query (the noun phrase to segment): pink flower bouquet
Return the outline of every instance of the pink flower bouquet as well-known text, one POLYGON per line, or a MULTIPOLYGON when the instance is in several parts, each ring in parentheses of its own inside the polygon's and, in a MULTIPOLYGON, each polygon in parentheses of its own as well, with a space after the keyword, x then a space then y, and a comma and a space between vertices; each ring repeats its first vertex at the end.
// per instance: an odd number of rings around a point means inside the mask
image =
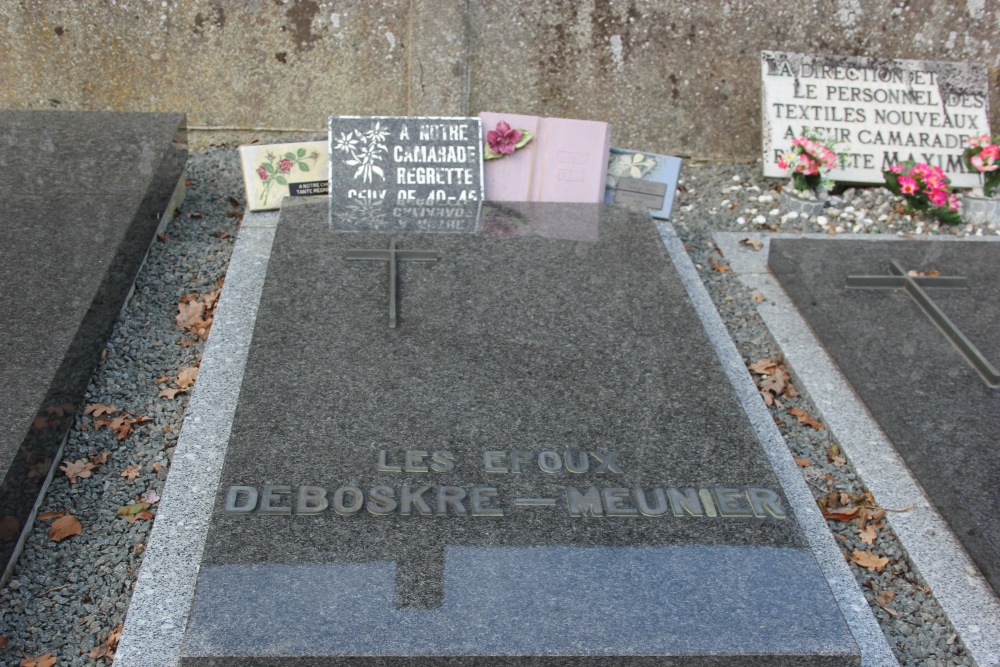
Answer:
POLYGON ((838 164, 838 156, 836 152, 821 142, 816 136, 807 135, 792 140, 792 150, 780 158, 777 166, 790 172, 793 185, 797 192, 824 190, 828 190, 833 183, 826 176, 838 164))
POLYGON ((925 211, 945 223, 956 224, 961 222, 957 198, 950 190, 950 181, 939 167, 934 167, 927 164, 909 161, 905 163, 892 165, 889 170, 883 172, 886 187, 895 194, 904 198, 909 211, 925 211))
POLYGON ((970 171, 978 172, 982 183, 983 195, 988 198, 994 197, 1000 184, 1000 146, 1000 137, 991 138, 987 135, 969 137, 969 147, 963 152, 963 160, 970 171))

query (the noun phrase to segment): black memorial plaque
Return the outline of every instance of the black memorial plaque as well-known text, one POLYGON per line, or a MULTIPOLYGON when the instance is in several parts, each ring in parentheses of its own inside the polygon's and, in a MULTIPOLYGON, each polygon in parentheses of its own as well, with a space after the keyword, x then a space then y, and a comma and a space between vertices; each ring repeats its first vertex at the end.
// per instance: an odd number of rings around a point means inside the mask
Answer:
POLYGON ((1000 389, 996 388, 996 370, 1000 361, 1000 242, 882 241, 772 239, 769 266, 939 510, 996 591, 1000 591, 1000 486, 1000 459, 996 454, 997 435, 1000 431, 1000 389))
POLYGON ((414 117, 330 117, 329 124, 331 226, 335 228, 374 231, 470 232, 475 229, 483 194, 481 131, 479 118, 414 117))
POLYGON ((183 666, 548 664, 857 665, 858 649, 650 218, 626 209, 595 206, 593 234, 560 234, 540 205, 536 221, 487 204, 491 230, 467 234, 331 232, 325 206, 307 205, 282 209, 183 649, 183 666), (396 280, 397 327, 387 326, 386 301, 396 280))

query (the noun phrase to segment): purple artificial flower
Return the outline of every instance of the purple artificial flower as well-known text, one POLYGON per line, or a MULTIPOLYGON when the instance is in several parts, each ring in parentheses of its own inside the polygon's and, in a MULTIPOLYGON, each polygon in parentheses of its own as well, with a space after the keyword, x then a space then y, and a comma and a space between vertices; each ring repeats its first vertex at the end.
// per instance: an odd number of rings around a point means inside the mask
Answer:
POLYGON ((520 131, 516 129, 511 129, 509 125, 506 121, 500 121, 497 125, 496 129, 488 132, 486 138, 491 151, 497 154, 503 154, 510 155, 514 153, 515 145, 520 140, 522 135, 520 131))

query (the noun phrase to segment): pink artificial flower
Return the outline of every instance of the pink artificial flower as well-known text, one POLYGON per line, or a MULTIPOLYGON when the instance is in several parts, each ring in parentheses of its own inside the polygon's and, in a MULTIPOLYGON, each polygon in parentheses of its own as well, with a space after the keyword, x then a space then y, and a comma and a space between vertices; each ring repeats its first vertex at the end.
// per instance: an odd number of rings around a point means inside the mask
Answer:
POLYGON ((792 142, 792 146, 797 146, 801 145, 804 146, 807 141, 808 141, 806 137, 798 137, 800 138, 793 139, 792 142))
POLYGON ((903 172, 904 168, 901 164, 894 164, 890 166, 890 171, 895 174, 900 174, 903 172))
POLYGON ((925 177, 929 170, 929 166, 924 163, 918 163, 912 167, 909 172, 909 176, 916 178, 921 178, 925 177))
POLYGON ((944 179, 945 175, 943 171, 940 167, 934 166, 928 168, 927 174, 934 176, 940 179, 944 179))
POLYGON ((937 207, 943 206, 947 203, 948 197, 947 193, 944 190, 936 189, 928 192, 928 199, 937 207))
POLYGON ((998 165, 992 160, 986 161, 981 154, 971 157, 970 162, 975 169, 980 172, 996 171, 1000 165, 998 165))
POLYGON ((506 121, 500 121, 497 125, 496 129, 488 132, 486 138, 490 148, 494 153, 510 155, 513 154, 515 145, 521 138, 521 132, 516 129, 511 129, 509 125, 506 121))
POLYGON ((938 190, 942 190, 946 188, 942 178, 934 174, 930 174, 925 178, 924 182, 928 191, 938 190))
POLYGON ((262 181, 268 180, 268 174, 266 170, 262 164, 256 171, 262 181))
POLYGON ((918 188, 915 180, 907 176, 899 176, 898 179, 900 190, 902 194, 913 194, 917 192, 918 188))
POLYGON ((282 158, 279 163, 278 166, 279 171, 286 174, 292 170, 293 164, 291 160, 287 158, 282 158))
POLYGON ((1000 159, 1000 146, 995 144, 991 144, 984 147, 980 153, 980 155, 984 160, 993 161, 1000 159))
POLYGON ((958 201, 956 195, 953 194, 948 197, 948 208, 953 211, 958 211, 959 207, 958 201))

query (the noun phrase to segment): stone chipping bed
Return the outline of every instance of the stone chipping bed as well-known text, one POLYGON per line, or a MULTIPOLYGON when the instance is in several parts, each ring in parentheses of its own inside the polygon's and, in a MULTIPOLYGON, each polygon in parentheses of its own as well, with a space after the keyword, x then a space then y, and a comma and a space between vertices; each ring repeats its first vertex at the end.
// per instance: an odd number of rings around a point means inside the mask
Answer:
MULTIPOLYGON (((55 518, 37 520, 11 579, 0 593, 0 658, 4 665, 17 666, 25 659, 51 654, 58 666, 109 665, 115 630, 123 623, 134 583, 182 423, 190 388, 169 398, 183 370, 197 366, 205 341, 175 324, 179 301, 213 293, 224 276, 241 219, 244 197, 236 148, 221 145, 192 152, 186 170, 187 194, 179 213, 153 243, 131 299, 120 318, 88 388, 85 405, 101 404, 121 411, 105 416, 81 409, 66 444, 64 461, 92 461, 95 467, 74 482, 58 472, 38 512, 43 516, 64 512, 79 519, 83 531, 56 543, 48 535, 55 518), (127 413, 150 420, 135 423, 130 434, 106 423, 127 413), (134 521, 118 514, 119 508, 154 500, 134 521)), ((778 348, 757 314, 751 292, 735 277, 710 238, 713 231, 766 231, 973 236, 1000 232, 967 225, 945 226, 899 213, 892 195, 880 187, 854 188, 841 193, 822 217, 808 218, 781 214, 775 182, 761 178, 761 163, 715 163, 687 161, 682 171, 672 220, 747 365, 763 358, 781 362, 778 348)), ((890 561, 881 573, 854 564, 850 565, 901 665, 974 665, 947 619, 888 528, 883 528, 870 548, 859 540, 857 522, 827 522, 844 554, 866 548, 890 561)), ((805 396, 783 398, 771 409, 793 456, 813 462, 802 471, 818 500, 832 491, 863 495, 864 489, 848 462, 832 461, 830 432, 806 426, 786 413, 794 407, 813 415, 816 411, 805 396)))

